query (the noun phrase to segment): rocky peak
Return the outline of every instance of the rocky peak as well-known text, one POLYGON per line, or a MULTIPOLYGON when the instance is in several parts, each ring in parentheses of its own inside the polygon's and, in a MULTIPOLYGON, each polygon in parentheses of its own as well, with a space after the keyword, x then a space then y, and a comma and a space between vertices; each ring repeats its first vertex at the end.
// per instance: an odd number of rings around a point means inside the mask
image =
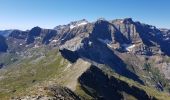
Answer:
POLYGON ((76 27, 82 26, 87 24, 89 22, 85 19, 81 19, 83 20, 75 21, 74 21, 69 24, 71 30, 72 29, 76 27))
POLYGON ((97 20, 94 25, 94 27, 91 35, 93 38, 94 39, 100 39, 107 40, 105 39, 112 41, 112 32, 113 34, 116 30, 113 25, 111 25, 108 21, 104 20, 97 20))
POLYGON ((83 20, 73 21, 68 24, 72 25, 75 25, 83 23, 87 23, 89 22, 85 19, 81 19, 83 20))
POLYGON ((116 24, 134 24, 135 23, 132 18, 126 18, 122 19, 118 19, 112 20, 109 22, 116 24))
POLYGON ((59 25, 55 27, 54 28, 54 29, 59 31, 69 26, 65 25, 59 25))
POLYGON ((42 29, 40 27, 36 26, 37 27, 32 28, 29 33, 29 36, 39 36, 41 32, 42 29))
POLYGON ((30 30, 26 41, 27 41, 27 44, 33 43, 35 39, 35 37, 39 36, 42 30, 41 28, 37 26, 38 27, 35 27, 30 30))
POLYGON ((129 24, 133 23, 135 22, 131 19, 133 18, 126 18, 122 20, 124 22, 122 23, 129 24))
POLYGON ((55 30, 60 31, 64 29, 64 30, 69 29, 73 29, 73 28, 85 25, 89 23, 86 19, 82 19, 82 20, 75 21, 68 23, 70 24, 64 25, 59 25, 54 28, 55 30))

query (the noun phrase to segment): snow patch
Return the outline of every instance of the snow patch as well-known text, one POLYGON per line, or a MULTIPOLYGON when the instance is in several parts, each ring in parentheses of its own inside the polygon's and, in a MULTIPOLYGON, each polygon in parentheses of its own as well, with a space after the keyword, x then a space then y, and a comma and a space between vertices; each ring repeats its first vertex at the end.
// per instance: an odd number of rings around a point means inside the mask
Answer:
POLYGON ((57 40, 53 40, 50 42, 55 43, 57 42, 57 40))
POLYGON ((155 26, 152 26, 149 28, 154 29, 155 29, 155 26))
POLYGON ((105 44, 110 48, 112 48, 112 44, 111 46, 112 43, 113 42, 107 39, 104 40, 99 38, 98 40, 103 43, 105 44))
POLYGON ((87 24, 89 22, 84 22, 86 21, 73 25, 70 25, 70 29, 72 29, 76 27, 82 26, 87 24))
POLYGON ((125 49, 126 50, 129 52, 133 50, 133 48, 137 45, 133 44, 124 44, 122 45, 125 49))
POLYGON ((169 37, 167 37, 163 40, 167 40, 166 41, 170 39, 169 37))
POLYGON ((36 45, 32 48, 39 48, 41 46, 38 45, 36 45))
POLYGON ((89 40, 88 45, 91 46, 92 44, 91 40, 90 42, 89 40))
POLYGON ((123 23, 123 20, 121 20, 120 23, 123 23))
POLYGON ((65 44, 61 46, 60 45, 60 50, 63 50, 65 48, 71 51, 75 51, 81 48, 81 46, 82 48, 84 44, 83 43, 80 43, 76 44, 71 44, 69 45, 65 44))
POLYGON ((72 29, 76 27, 77 26, 71 25, 70 24, 70 29, 72 29))
POLYGON ((98 40, 106 44, 111 44, 109 43, 113 42, 107 39, 104 40, 99 38, 98 40))
POLYGON ((87 22, 83 22, 77 25, 78 26, 82 26, 87 24, 87 22))

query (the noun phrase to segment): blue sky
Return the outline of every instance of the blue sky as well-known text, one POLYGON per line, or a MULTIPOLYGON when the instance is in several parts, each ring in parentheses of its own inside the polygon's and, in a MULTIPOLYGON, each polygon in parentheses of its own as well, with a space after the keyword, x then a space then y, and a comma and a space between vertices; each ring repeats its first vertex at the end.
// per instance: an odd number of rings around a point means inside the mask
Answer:
POLYGON ((70 22, 70 21, 79 20, 84 18, 90 21, 94 21, 102 17, 109 20, 113 19, 120 18, 132 17, 134 21, 139 21, 157 26, 157 27, 170 28, 170 0, 0 0, 0 30, 9 29, 20 29, 24 30, 29 29, 35 26, 39 26, 45 28, 52 28, 60 24, 66 24, 70 22))

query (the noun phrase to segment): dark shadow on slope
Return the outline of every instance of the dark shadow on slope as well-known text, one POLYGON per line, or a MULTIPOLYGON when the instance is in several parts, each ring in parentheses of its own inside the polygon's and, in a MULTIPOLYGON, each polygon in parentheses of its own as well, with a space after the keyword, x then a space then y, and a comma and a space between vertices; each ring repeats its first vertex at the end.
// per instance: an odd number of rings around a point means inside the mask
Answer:
POLYGON ((142 84, 144 84, 143 83, 136 74, 135 74, 129 70, 128 70, 126 65, 123 60, 122 60, 115 54, 114 53, 111 49, 107 47, 107 44, 102 42, 98 40, 99 38, 104 40, 108 40, 112 41, 112 35, 113 35, 112 31, 116 31, 112 25, 106 21, 99 21, 97 22, 96 22, 95 26, 92 32, 89 37, 83 39, 82 41, 83 47, 82 47, 75 52, 70 51, 66 49, 60 50, 61 54, 67 59, 71 62, 73 63, 80 57, 86 59, 92 63, 102 64, 106 65, 110 67, 117 73, 126 77, 134 80, 142 84))
POLYGON ((95 37, 92 39, 99 39, 97 38, 104 39, 112 40, 111 32, 113 27, 110 26, 112 26, 109 22, 102 20, 98 20, 95 24, 95 26, 94 26, 92 34, 90 34, 91 36, 89 37, 95 37))
POLYGON ((66 59, 72 63, 76 62, 79 57, 77 52, 75 52, 65 49, 61 50, 59 50, 62 56, 66 59))
POLYGON ((87 44, 89 40, 87 38, 83 41, 84 43, 84 47, 80 49, 77 51, 80 57, 85 58, 91 61, 93 61, 100 64, 104 64, 110 67, 117 73, 124 76, 139 82, 139 83, 143 84, 143 83, 136 74, 135 74, 129 70, 127 68, 126 64, 115 54, 114 53, 111 49, 108 48, 106 44, 104 44, 99 41, 95 41, 91 42, 94 43, 90 46, 87 44))
POLYGON ((127 43, 129 42, 127 38, 122 35, 113 25, 106 21, 100 20, 102 21, 97 21, 93 30, 90 34, 89 38, 85 38, 82 42, 84 44, 83 48, 81 48, 77 51, 81 57, 85 58, 100 64, 104 64, 110 67, 117 73, 124 76, 139 82, 139 83, 143 84, 143 83, 136 74, 135 74, 129 70, 128 70, 126 65, 123 60, 122 60, 115 54, 114 53, 107 45, 107 43, 102 43, 104 42, 99 41, 99 39, 106 40, 114 41, 113 40, 113 39, 120 43, 127 43), (89 45, 90 41, 92 43, 89 45), (112 36, 113 35, 115 36, 112 36))
POLYGON ((71 32, 66 32, 66 34, 65 32, 61 38, 61 44, 63 44, 67 41, 75 37, 77 35, 71 32))
POLYGON ((42 43, 47 45, 48 44, 50 43, 50 39, 51 39, 57 35, 57 31, 55 30, 49 30, 51 31, 47 33, 44 38, 43 37, 42 43))
POLYGON ((4 66, 4 63, 0 63, 0 68, 1 70, 4 66))
POLYGON ((28 44, 34 43, 35 39, 35 37, 40 36, 42 29, 39 27, 35 27, 33 28, 29 31, 29 32, 26 42, 28 44))
POLYGON ((136 29, 138 33, 139 31, 139 36, 140 36, 144 44, 149 47, 154 46, 155 46, 153 43, 153 42, 159 45, 162 52, 164 52, 164 54, 170 56, 170 41, 167 41, 163 40, 163 35, 160 30, 156 29, 151 29, 149 25, 143 25, 139 23, 134 24, 136 25, 136 29))
POLYGON ((6 52, 8 48, 8 46, 6 42, 6 38, 0 35, 0 52, 6 52))
POLYGON ((115 26, 107 21, 101 20, 100 20, 96 22, 93 30, 91 34, 90 35, 91 39, 92 37, 94 41, 96 39, 101 39, 105 40, 106 39, 112 41, 119 42, 120 44, 127 43, 127 44, 131 42, 131 41, 126 38, 115 26))
POLYGON ((166 55, 170 56, 170 40, 168 41, 162 41, 160 45, 161 51, 165 53, 166 55))
POLYGON ((26 39, 28 34, 28 32, 27 31, 13 30, 9 35, 9 37, 12 37, 18 39, 26 39))
POLYGON ((150 46, 154 46, 153 42, 160 44, 162 40, 163 36, 162 34, 157 34, 160 33, 160 30, 156 29, 151 29, 149 25, 142 25, 141 23, 137 23, 135 24, 136 26, 136 30, 139 34, 140 37, 145 45, 150 46))
POLYGON ((154 98, 150 98, 150 96, 148 96, 146 92, 134 86, 130 86, 125 82, 118 79, 112 76, 110 77, 101 70, 98 68, 94 66, 91 66, 90 69, 89 69, 80 76, 78 81, 79 81, 83 90, 85 90, 85 92, 93 97, 98 100, 113 100, 113 97, 115 100, 119 100, 126 99, 126 96, 125 99, 122 93, 124 92, 134 97, 138 100, 157 100, 154 98))

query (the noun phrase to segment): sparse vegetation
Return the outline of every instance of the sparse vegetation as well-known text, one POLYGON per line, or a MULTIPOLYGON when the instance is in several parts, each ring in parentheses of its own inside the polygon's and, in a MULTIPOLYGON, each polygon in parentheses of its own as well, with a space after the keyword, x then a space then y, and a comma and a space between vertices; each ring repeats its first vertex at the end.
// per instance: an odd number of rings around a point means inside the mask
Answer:
POLYGON ((7 91, 0 91, 0 97, 2 98, 12 96, 15 94, 16 96, 18 92, 19 94, 25 91, 25 89, 43 81, 46 81, 58 74, 59 74, 62 69, 63 69, 65 65, 66 67, 66 63, 62 57, 58 54, 58 50, 54 50, 47 52, 46 57, 44 57, 35 63, 31 63, 34 61, 40 58, 34 58, 32 61, 32 58, 22 60, 22 62, 15 65, 18 65, 14 67, 11 66, 9 70, 4 74, 5 78, 6 76, 7 78, 2 79, 0 83, 0 87, 3 87, 1 88, 7 91), (14 70, 15 68, 15 72, 14 70), (61 63, 62 62, 64 63, 61 63))

